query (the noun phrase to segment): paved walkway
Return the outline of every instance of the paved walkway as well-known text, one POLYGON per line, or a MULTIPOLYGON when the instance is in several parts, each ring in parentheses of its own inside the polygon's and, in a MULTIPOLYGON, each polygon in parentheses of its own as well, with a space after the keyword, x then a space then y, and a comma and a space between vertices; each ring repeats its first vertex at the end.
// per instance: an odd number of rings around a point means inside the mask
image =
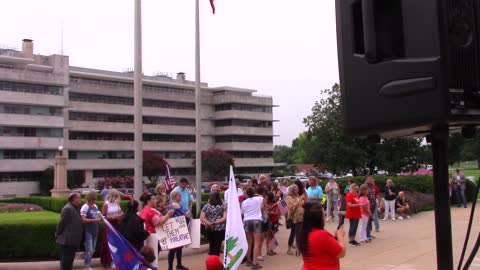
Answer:
MULTIPOLYGON (((410 220, 380 221, 380 232, 374 234, 378 238, 369 244, 363 244, 359 247, 348 247, 346 257, 341 260, 341 269, 348 270, 366 269, 371 270, 393 270, 436 269, 435 235, 434 228, 434 212, 430 211, 414 215, 410 220)), ((279 255, 266 257, 265 261, 261 263, 264 269, 271 270, 288 270, 301 269, 302 261, 300 257, 286 255, 286 249, 288 233, 284 226, 280 226, 280 231, 277 235, 280 245, 277 251, 279 255)), ((456 265, 461 252, 470 213, 470 208, 465 209, 453 207, 452 212, 453 246, 454 261, 456 265)), ((0 263, 0 269, 58 269, 58 262, 43 262, 41 263, 22 263, 10 264, 0 263)), ((208 256, 204 253, 183 257, 183 264, 193 270, 205 270, 204 260, 208 256)), ((480 214, 476 214, 469 245, 467 256, 480 230, 480 214)), ((476 258, 470 269, 480 269, 480 253, 476 258)), ((160 269, 167 269, 167 262, 163 258, 160 262, 160 269)), ((332 223, 327 223, 327 230, 332 231, 336 225, 332 223)), ((81 261, 77 260, 76 265, 81 269, 81 261)), ((239 270, 251 269, 242 265, 239 270)), ((480 210, 480 202, 476 208, 480 210)), ((104 269, 97 266, 97 270, 104 269)), ((346 226, 348 230, 348 220, 346 226)), ((96 261, 98 266, 98 258, 96 261)))

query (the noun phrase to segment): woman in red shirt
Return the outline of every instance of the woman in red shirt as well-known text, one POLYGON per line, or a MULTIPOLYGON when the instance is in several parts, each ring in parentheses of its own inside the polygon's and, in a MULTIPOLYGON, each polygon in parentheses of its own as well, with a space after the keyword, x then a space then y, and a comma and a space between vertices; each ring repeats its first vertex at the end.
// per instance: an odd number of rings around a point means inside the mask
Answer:
POLYGON ((349 231, 349 244, 352 246, 358 246, 360 245, 355 239, 356 234, 359 221, 362 215, 360 205, 358 201, 358 192, 359 188, 357 184, 352 184, 349 191, 346 196, 346 218, 349 219, 350 226, 349 231))
POLYGON ((343 243, 344 243, 345 232, 342 226, 335 233, 338 239, 338 240, 331 234, 323 229, 325 223, 324 216, 324 212, 321 204, 307 203, 304 206, 304 217, 302 226, 300 229, 298 239, 298 247, 304 263, 302 269, 303 270, 340 270, 340 263, 339 259, 345 256, 346 250, 343 243))
POLYGON ((141 195, 140 199, 145 205, 139 215, 144 221, 146 231, 150 233, 150 235, 146 241, 146 245, 152 248, 156 257, 152 264, 155 268, 158 268, 158 239, 156 233, 155 227, 163 225, 173 214, 173 210, 168 211, 166 215, 162 216, 162 214, 155 209, 156 205, 156 197, 151 194, 146 192, 141 195))

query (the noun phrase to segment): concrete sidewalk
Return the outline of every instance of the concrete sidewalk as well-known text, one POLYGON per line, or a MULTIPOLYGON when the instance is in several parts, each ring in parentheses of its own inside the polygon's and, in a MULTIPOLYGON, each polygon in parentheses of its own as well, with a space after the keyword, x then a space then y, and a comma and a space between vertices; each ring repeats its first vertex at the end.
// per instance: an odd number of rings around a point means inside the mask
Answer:
MULTIPOLYGON (((409 219, 393 221, 380 221, 380 232, 373 234, 378 238, 368 244, 363 244, 359 247, 347 247, 347 255, 341 261, 341 269, 350 270, 357 270, 361 268, 371 270, 381 270, 386 269, 393 270, 436 269, 436 259, 434 219, 434 212, 430 211, 414 215, 409 219)), ((287 240, 289 231, 282 225, 277 236, 280 245, 275 256, 266 256, 265 261, 261 262, 263 269, 282 270, 301 269, 302 261, 300 257, 286 255, 287 240)), ((471 208, 470 204, 468 209, 451 207, 454 263, 457 264, 462 249, 471 208)), ((201 270, 205 269, 204 261, 207 256, 206 252, 208 248, 203 245, 201 249, 193 250, 187 248, 184 252, 183 264, 193 270, 201 270)), ((46 262, 6 263, 0 263, 0 269, 12 270, 17 269, 58 269, 58 261, 46 262)), ((480 214, 476 214, 467 251, 467 257, 480 230, 480 214)), ((166 252, 162 252, 160 260, 159 269, 167 269, 167 263, 165 259, 166 252)), ((478 254, 470 269, 480 269, 480 257, 478 254)), ((328 222, 325 229, 332 231, 336 224, 328 222)), ((75 268, 82 269, 82 260, 76 260, 75 268)), ((93 259, 97 270, 104 269, 99 266, 99 259, 93 259)), ((238 269, 250 269, 243 265, 238 269)), ((480 204, 477 204, 478 213, 480 204)), ((348 220, 345 227, 348 229, 348 220)))

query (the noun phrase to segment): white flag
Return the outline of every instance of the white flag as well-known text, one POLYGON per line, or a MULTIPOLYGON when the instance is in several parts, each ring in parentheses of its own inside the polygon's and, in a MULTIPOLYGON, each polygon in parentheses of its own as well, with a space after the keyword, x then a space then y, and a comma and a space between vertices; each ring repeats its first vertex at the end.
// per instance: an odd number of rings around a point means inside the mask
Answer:
POLYGON ((232 166, 230 166, 230 171, 228 195, 228 204, 226 225, 224 255, 224 270, 236 270, 240 265, 248 250, 248 246, 241 216, 241 212, 238 197, 236 184, 232 166))

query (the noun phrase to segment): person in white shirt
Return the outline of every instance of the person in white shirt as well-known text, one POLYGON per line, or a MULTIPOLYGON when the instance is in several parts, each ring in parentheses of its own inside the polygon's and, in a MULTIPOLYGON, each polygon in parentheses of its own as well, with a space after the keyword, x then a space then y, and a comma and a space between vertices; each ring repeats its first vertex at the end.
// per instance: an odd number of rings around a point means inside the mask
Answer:
MULTIPOLYGON (((243 196, 244 193, 241 187, 240 186, 240 181, 237 177, 236 180, 237 192, 237 196, 243 196)), ((228 199, 229 189, 227 189, 226 191, 225 189, 224 195, 224 199, 225 205, 228 201, 228 199)))
POLYGON ((248 245, 247 260, 247 266, 251 266, 251 269, 259 269, 263 267, 258 264, 257 258, 260 256, 261 249, 262 237, 264 236, 262 226, 263 197, 255 193, 254 187, 247 187, 246 192, 247 198, 243 200, 241 206, 241 210, 244 217, 244 228, 246 233, 248 245), (254 246, 253 250, 251 249, 252 243, 254 246))

